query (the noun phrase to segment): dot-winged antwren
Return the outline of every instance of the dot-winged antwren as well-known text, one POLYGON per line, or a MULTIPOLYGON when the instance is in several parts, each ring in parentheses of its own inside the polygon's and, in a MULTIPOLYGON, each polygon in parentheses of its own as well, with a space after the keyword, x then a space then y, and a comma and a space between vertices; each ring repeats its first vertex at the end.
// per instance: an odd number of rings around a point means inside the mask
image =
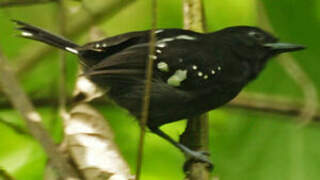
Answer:
MULTIPOLYGON (((255 79, 264 68, 270 58, 281 53, 300 50, 305 48, 300 45, 279 42, 277 38, 257 27, 243 26, 233 26, 211 33, 201 33, 180 29, 160 29, 156 30, 155 54, 150 57, 154 60, 153 74, 151 88, 149 114, 147 125, 150 130, 167 140, 187 155, 195 159, 210 162, 203 153, 193 151, 187 147, 175 141, 161 130, 160 126, 168 123, 195 116, 221 106, 233 99, 249 82, 255 79)), ((145 70, 149 55, 150 30, 126 33, 80 46, 70 41, 39 28, 20 21, 15 21, 18 25, 17 29, 21 31, 21 36, 27 38, 43 42, 74 54, 78 56, 83 67, 85 76, 101 88, 109 88, 108 95, 119 105, 125 108, 138 119, 140 119, 145 85, 145 70)))

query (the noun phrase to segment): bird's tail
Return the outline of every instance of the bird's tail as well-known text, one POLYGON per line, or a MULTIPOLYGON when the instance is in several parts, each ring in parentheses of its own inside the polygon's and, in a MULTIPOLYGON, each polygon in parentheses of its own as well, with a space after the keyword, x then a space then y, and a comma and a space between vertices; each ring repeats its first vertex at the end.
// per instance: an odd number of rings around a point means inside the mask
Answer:
POLYGON ((21 33, 20 35, 25 38, 36 40, 56 47, 61 49, 65 50, 74 54, 78 54, 78 50, 77 49, 79 46, 76 44, 64 38, 48 32, 42 29, 28 24, 17 20, 12 20, 18 25, 17 29, 21 31, 21 33))

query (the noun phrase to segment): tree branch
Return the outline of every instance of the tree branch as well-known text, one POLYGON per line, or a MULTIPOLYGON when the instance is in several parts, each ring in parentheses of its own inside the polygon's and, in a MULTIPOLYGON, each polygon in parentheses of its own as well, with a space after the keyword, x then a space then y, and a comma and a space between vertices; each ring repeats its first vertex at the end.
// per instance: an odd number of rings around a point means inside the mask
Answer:
MULTIPOLYGON (((228 104, 221 108, 236 109, 251 110, 255 111, 259 111, 275 115, 283 115, 291 117, 296 117, 300 115, 301 110, 303 107, 303 101, 299 100, 295 100, 283 97, 268 95, 263 94, 242 92, 241 94, 228 104)), ((56 101, 57 97, 52 97, 48 98, 46 97, 44 98, 39 98, 33 99, 34 105, 39 106, 56 106, 58 105, 56 101)), ((98 106, 107 106, 113 104, 107 100, 109 99, 103 98, 94 100, 91 104, 98 106)), ((7 109, 11 108, 11 105, 6 101, 0 101, 0 108, 7 109)), ((318 109, 312 120, 317 123, 320 122, 320 110, 318 109)), ((73 103, 69 97, 68 98, 67 104, 73 103)), ((96 97, 90 98, 92 99, 96 97)))
MULTIPOLYGON (((275 114, 288 115, 286 116, 296 117, 300 116, 302 110, 304 105, 303 101, 299 100, 294 100, 282 97, 279 97, 255 93, 248 93, 242 92, 239 96, 230 102, 226 107, 227 108, 231 108, 251 110, 264 112, 266 113, 275 114)), ((320 122, 320 109, 317 109, 316 112, 312 118, 313 122, 320 122)))
POLYGON ((29 99, 23 91, 18 82, 9 68, 2 53, 0 51, 0 84, 2 85, 2 89, 5 94, 9 99, 15 108, 22 116, 26 122, 27 127, 34 138, 41 144, 51 161, 55 168, 64 179, 79 179, 78 173, 59 152, 56 146, 50 136, 47 132, 43 127, 41 123, 42 119, 38 112, 36 112, 34 108, 29 99))
MULTIPOLYGON (((203 115, 189 119, 187 123, 187 127, 184 133, 180 137, 180 142, 184 144, 193 150, 202 151, 208 151, 209 147, 209 139, 208 118, 208 114, 203 114, 203 115)), ((203 5, 203 0, 184 0, 183 2, 184 24, 184 28, 200 32, 204 32, 205 28, 203 5)), ((210 174, 206 163, 198 162, 191 162, 191 164, 187 167, 185 180, 209 180, 210 174)))
MULTIPOLYGON (((59 68, 60 72, 59 77, 59 85, 58 83, 59 91, 59 99, 58 97, 59 105, 59 110, 61 114, 65 112, 66 110, 66 95, 67 97, 66 90, 66 65, 66 54, 64 51, 60 51, 59 54, 60 55, 59 62, 59 68)), ((63 36, 65 36, 66 16, 66 11, 65 6, 63 0, 57 0, 59 8, 58 9, 58 18, 60 34, 63 36)))

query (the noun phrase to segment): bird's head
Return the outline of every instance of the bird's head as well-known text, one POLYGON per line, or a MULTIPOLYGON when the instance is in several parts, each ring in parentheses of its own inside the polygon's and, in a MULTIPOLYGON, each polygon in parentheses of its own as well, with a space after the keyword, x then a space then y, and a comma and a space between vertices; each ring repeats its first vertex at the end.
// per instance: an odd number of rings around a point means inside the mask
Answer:
POLYGON ((262 70, 266 63, 268 59, 272 57, 282 53, 296 51, 304 49, 305 47, 301 45, 294 44, 281 42, 271 34, 257 27, 243 26, 236 26, 232 27, 226 28, 217 33, 224 37, 224 42, 228 44, 228 47, 232 49, 232 50, 236 55, 241 60, 248 62, 253 69, 254 73, 258 73, 262 70))
POLYGON ((237 51, 239 55, 247 58, 254 59, 260 59, 269 58, 273 56, 281 53, 294 51, 301 50, 305 48, 305 46, 288 43, 278 42, 280 41, 269 33, 257 27, 243 26, 235 26, 233 27, 227 28, 220 31, 222 33, 228 38, 225 38, 229 40, 233 50, 237 51))

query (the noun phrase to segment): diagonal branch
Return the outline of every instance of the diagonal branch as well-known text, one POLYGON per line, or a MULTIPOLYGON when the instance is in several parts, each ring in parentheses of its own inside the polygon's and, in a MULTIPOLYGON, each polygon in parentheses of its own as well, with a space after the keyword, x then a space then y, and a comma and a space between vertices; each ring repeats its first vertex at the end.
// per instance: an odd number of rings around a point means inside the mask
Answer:
MULTIPOLYGON (((59 78, 59 99, 58 97, 59 104, 59 108, 60 114, 63 114, 66 110, 66 98, 67 94, 66 85, 66 73, 67 75, 66 68, 66 54, 64 51, 60 51, 59 54, 60 55, 59 62, 59 67, 60 71, 59 78)), ((65 20, 66 16, 66 12, 64 3, 62 0, 58 0, 58 7, 59 5, 58 14, 58 18, 57 18, 60 24, 59 25, 60 33, 63 37, 65 34, 65 30, 66 22, 65 20)))
POLYGON ((9 99, 15 108, 22 116, 26 122, 28 128, 33 137, 41 144, 51 161, 55 168, 64 179, 75 179, 73 180, 79 179, 78 173, 59 152, 55 144, 48 133, 43 127, 41 122, 42 120, 39 114, 34 108, 29 99, 23 91, 18 82, 9 68, 2 53, 0 51, 0 84, 2 85, 2 89, 5 94, 9 99))

